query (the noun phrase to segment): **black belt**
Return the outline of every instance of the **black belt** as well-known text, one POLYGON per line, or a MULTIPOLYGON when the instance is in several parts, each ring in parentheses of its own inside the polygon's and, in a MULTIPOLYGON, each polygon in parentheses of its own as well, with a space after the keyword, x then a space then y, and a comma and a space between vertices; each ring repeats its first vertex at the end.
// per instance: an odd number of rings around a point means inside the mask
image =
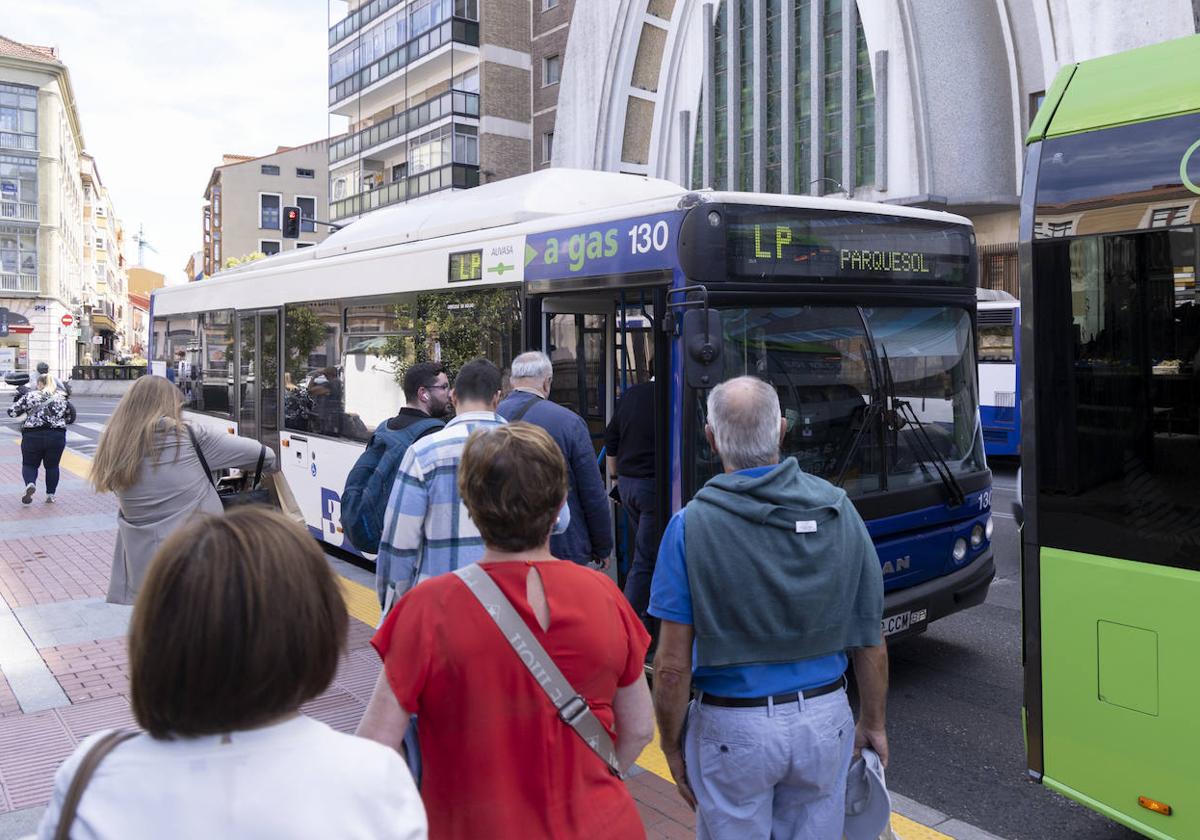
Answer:
POLYGON ((740 698, 723 697, 704 693, 701 699, 702 704, 724 707, 739 708, 764 707, 770 704, 780 704, 798 702, 798 695, 802 695, 806 699, 816 698, 842 689, 845 685, 845 677, 839 677, 836 681, 814 688, 771 696, 740 698))

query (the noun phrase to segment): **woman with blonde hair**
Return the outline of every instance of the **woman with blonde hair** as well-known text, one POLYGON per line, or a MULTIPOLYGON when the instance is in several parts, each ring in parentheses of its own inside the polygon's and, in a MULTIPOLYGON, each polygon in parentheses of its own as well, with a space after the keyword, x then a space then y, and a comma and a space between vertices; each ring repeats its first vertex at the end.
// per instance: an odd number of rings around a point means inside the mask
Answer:
POLYGON ((23 504, 30 504, 36 489, 36 482, 40 465, 45 467, 46 502, 54 503, 60 475, 59 463, 65 447, 67 403, 65 397, 59 392, 57 380, 47 372, 37 377, 35 390, 27 391, 6 410, 10 417, 25 416, 21 427, 22 477, 26 484, 21 500, 23 504))
MULTIPOLYGON (((121 400, 102 434, 90 472, 90 482, 97 492, 114 492, 120 505, 117 537, 107 600, 111 603, 132 604, 150 562, 162 542, 197 512, 221 514, 223 507, 197 452, 197 447, 211 470, 255 468, 264 447, 254 440, 224 433, 199 424, 190 428, 181 418, 182 394, 164 377, 149 375, 139 378, 121 400)), ((274 452, 265 449, 264 467, 274 467, 274 452)))

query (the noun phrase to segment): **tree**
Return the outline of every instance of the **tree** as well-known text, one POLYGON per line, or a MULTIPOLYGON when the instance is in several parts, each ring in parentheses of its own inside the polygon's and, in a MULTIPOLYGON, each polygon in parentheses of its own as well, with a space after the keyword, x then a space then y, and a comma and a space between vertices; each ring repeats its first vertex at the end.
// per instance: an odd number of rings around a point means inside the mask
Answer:
POLYGON ((266 258, 266 254, 260 251, 255 251, 239 257, 230 257, 226 259, 222 265, 223 270, 236 267, 240 265, 266 258))
POLYGON ((284 334, 285 342, 285 370, 296 385, 307 375, 308 360, 313 351, 326 339, 326 325, 311 307, 303 305, 289 305, 286 309, 284 334))
POLYGON ((383 353, 395 368, 397 381, 401 381, 411 364, 426 361, 439 361, 454 373, 472 359, 483 356, 497 363, 513 356, 519 342, 520 300, 517 292, 510 289, 480 289, 456 294, 431 293, 418 296, 415 308, 406 304, 397 305, 396 312, 404 334, 387 338, 383 353))

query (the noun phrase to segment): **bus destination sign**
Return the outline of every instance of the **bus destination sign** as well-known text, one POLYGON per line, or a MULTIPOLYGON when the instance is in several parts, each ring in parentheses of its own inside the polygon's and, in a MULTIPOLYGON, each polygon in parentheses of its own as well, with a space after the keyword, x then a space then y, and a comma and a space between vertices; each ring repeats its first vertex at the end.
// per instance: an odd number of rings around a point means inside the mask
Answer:
POLYGON ((468 251, 449 253, 449 282, 464 282, 481 280, 483 276, 483 253, 481 248, 468 251))
POLYGON ((879 214, 852 214, 796 208, 727 207, 726 215, 726 251, 729 274, 744 279, 787 279, 836 280, 878 282, 913 281, 943 285, 969 282, 970 229, 962 225, 879 214))

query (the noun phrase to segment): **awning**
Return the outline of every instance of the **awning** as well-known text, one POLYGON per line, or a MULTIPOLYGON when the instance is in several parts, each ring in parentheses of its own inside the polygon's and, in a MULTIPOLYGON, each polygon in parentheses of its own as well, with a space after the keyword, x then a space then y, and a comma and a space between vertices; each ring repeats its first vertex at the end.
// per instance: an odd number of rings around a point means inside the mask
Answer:
POLYGON ((103 332, 116 332, 117 328, 115 322, 105 313, 94 312, 90 315, 91 319, 93 330, 103 332))

